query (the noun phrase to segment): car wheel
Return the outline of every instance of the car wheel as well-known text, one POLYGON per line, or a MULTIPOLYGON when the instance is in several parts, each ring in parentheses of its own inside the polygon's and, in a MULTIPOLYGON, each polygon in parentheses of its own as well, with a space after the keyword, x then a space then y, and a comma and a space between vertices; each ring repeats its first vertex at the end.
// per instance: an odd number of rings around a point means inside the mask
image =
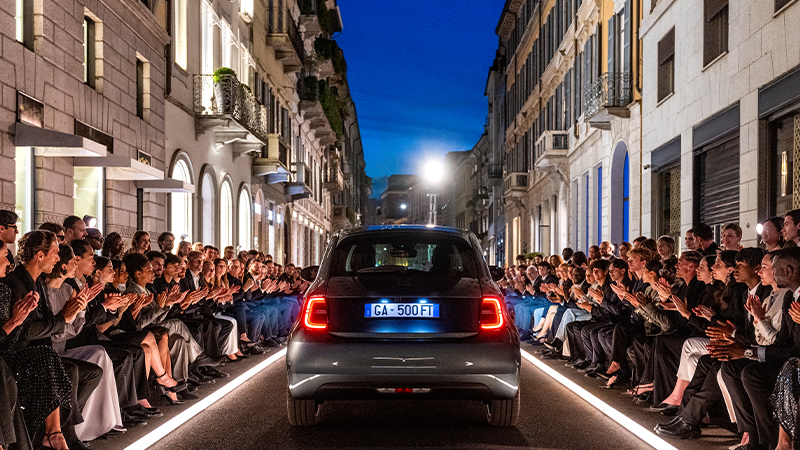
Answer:
POLYGON ((491 426, 506 427, 515 426, 518 418, 520 407, 520 389, 518 388, 517 392, 512 399, 495 400, 491 400, 487 406, 487 420, 491 426))
POLYGON ((290 390, 287 387, 287 409, 288 419, 291 426, 312 426, 317 424, 320 419, 321 407, 315 400, 295 399, 291 394, 290 390))

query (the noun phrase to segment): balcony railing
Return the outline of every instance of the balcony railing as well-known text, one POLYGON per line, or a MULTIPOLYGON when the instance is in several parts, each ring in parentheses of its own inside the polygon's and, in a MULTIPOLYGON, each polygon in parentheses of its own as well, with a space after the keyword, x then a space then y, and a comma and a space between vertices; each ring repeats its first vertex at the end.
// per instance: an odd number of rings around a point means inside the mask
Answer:
POLYGON ((291 71, 299 70, 304 56, 304 44, 297 25, 294 21, 290 12, 286 7, 280 8, 278 2, 275 2, 273 7, 268 9, 269 11, 267 35, 267 44, 276 48, 276 55, 284 64, 292 67, 291 71))
POLYGON ((526 192, 528 185, 528 173, 510 173, 505 177, 504 182, 504 191, 506 194, 514 192, 526 192))
POLYGON ((631 73, 606 72, 592 85, 588 86, 588 93, 584 110, 587 119, 597 115, 603 108, 623 107, 627 106, 632 100, 631 77, 631 73))
POLYGON ((240 83, 238 79, 234 76, 221 77, 218 83, 214 83, 212 75, 195 74, 193 82, 193 89, 194 93, 193 104, 194 113, 198 118, 207 117, 211 118, 225 116, 230 116, 244 128, 266 144, 268 136, 268 113, 266 108, 258 103, 254 95, 240 83))
POLYGON ((568 133, 560 131, 545 131, 541 136, 536 143, 535 151, 536 160, 537 162, 545 158, 560 157, 567 156, 568 148, 568 133))
POLYGON ((329 191, 333 194, 340 193, 343 189, 344 184, 343 175, 341 168, 338 164, 334 164, 329 167, 324 179, 323 187, 329 191))
POLYGON ((488 179, 503 179, 503 164, 499 162, 488 163, 487 169, 488 171, 488 179))

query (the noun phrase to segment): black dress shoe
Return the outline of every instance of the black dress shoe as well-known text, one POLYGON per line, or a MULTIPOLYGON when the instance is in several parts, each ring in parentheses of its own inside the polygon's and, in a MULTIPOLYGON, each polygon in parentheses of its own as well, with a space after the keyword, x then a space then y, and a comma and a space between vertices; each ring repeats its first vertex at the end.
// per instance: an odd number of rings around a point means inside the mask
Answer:
POLYGON ((586 368, 590 366, 591 366, 591 361, 581 360, 580 360, 573 364, 572 368, 579 370, 586 368))
POLYGON ((578 371, 582 373, 595 372, 599 369, 598 365, 592 364, 589 365, 578 369, 578 371))
POLYGON ((660 435, 664 435, 681 439, 696 439, 700 437, 702 433, 701 428, 698 426, 690 424, 679 417, 677 420, 668 424, 660 424, 655 426, 656 433, 660 435))
POLYGON ((649 410, 653 412, 659 412, 667 416, 673 416, 677 414, 680 407, 676 405, 667 404, 663 402, 657 405, 653 405, 649 407, 649 410))
POLYGON ((147 408, 137 404, 129 409, 129 413, 134 416, 143 416, 144 419, 162 417, 163 413, 157 408, 147 408))
POLYGON ((199 398, 196 394, 191 393, 187 391, 183 391, 177 394, 177 395, 180 400, 185 400, 183 401, 190 400, 195 400, 199 398))
POLYGON ((222 372, 213 367, 209 366, 204 366, 200 368, 202 374, 208 377, 219 378, 226 378, 230 376, 228 373, 222 372))
POLYGON ((126 411, 122 411, 122 416, 123 426, 129 429, 147 425, 147 423, 144 419, 130 415, 126 411))

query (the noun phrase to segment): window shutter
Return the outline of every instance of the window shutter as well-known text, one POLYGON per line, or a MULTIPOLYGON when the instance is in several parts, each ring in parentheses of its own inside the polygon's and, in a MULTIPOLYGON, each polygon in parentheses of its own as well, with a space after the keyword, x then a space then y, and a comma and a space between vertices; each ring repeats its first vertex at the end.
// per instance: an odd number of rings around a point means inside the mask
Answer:
POLYGON ((602 47, 600 42, 601 31, 601 27, 599 22, 596 26, 593 41, 594 42, 593 47, 595 54, 593 59, 592 78, 592 82, 597 81, 597 78, 600 72, 600 61, 602 61, 602 47))
POLYGON ((611 73, 616 72, 615 57, 615 53, 614 49, 616 48, 615 44, 616 42, 617 28, 615 24, 617 17, 616 15, 612 15, 608 22, 607 34, 608 38, 607 72, 611 73))
POLYGON ((628 75, 631 71, 631 61, 632 57, 631 53, 632 33, 633 33, 631 17, 632 13, 632 4, 631 0, 626 0, 624 11, 624 42, 623 47, 624 55, 622 55, 622 59, 623 63, 622 72, 628 75))

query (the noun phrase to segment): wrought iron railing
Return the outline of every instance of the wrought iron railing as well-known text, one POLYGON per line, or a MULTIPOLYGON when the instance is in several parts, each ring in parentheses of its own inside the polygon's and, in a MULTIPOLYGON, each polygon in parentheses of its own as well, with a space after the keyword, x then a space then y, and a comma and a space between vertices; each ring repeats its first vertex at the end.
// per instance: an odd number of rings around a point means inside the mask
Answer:
POLYGON ((607 72, 602 75, 594 84, 587 87, 588 93, 584 109, 586 118, 590 118, 597 114, 602 108, 627 106, 632 101, 632 95, 631 82, 632 78, 630 73, 607 72))
POLYGON ((503 164, 500 162, 491 162, 493 163, 488 163, 487 167, 488 177, 490 179, 503 179, 503 164))
POLYGON ((255 96, 234 76, 223 76, 214 84, 213 75, 195 74, 194 79, 194 94, 193 105, 195 115, 199 117, 206 116, 220 116, 229 115, 237 122, 263 142, 267 143, 268 127, 268 111, 264 106, 258 103, 255 96))

